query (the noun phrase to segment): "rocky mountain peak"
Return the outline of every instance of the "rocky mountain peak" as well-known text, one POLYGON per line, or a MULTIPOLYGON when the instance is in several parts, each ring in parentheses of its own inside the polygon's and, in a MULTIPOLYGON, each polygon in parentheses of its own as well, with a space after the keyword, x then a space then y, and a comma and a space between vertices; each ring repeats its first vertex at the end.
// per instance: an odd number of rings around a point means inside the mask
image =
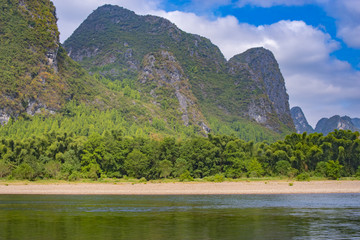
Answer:
POLYGON ((292 108, 291 109, 291 114, 297 133, 301 134, 301 133, 305 132, 309 133, 313 133, 314 131, 314 129, 309 125, 305 116, 301 108, 297 106, 292 108))
POLYGON ((252 70, 255 75, 255 79, 262 79, 265 85, 265 88, 270 100, 273 104, 276 112, 280 118, 285 121, 289 121, 290 111, 289 105, 288 103, 289 97, 286 91, 284 79, 282 75, 278 64, 272 52, 262 47, 250 49, 243 53, 240 58, 243 62, 247 63, 252 70))
MULTIPOLYGON (((277 63, 272 53, 268 50, 261 48, 252 49, 227 61, 217 46, 211 43, 209 39, 182 31, 174 24, 164 18, 153 16, 139 16, 116 6, 106 5, 93 12, 63 45, 73 59, 90 72, 101 75, 115 82, 121 82, 124 78, 136 83, 143 81, 144 71, 152 71, 149 76, 160 78, 168 74, 174 77, 166 79, 172 82, 177 74, 173 70, 178 69, 181 76, 186 80, 195 100, 193 105, 186 101, 179 101, 182 97, 176 98, 178 102, 188 106, 196 106, 197 111, 202 112, 211 126, 210 118, 217 125, 230 125, 235 126, 234 122, 241 122, 261 128, 266 127, 279 133, 290 132, 295 130, 291 117, 284 81, 277 63), (168 52, 176 61, 161 57, 161 52, 168 52), (162 68, 155 67, 163 65, 159 60, 167 62, 162 68), (150 64, 154 62, 154 67, 150 64)), ((170 86, 164 79, 157 79, 155 83, 170 86)), ((140 84, 137 90, 141 91, 145 86, 140 84)), ((242 131, 242 128, 234 127, 235 131, 242 131)), ((196 126, 203 121, 193 122, 196 126)), ((184 114, 184 106, 179 110, 184 114)), ((189 114, 189 123, 192 123, 191 118, 189 114)), ((186 117, 182 119, 187 123, 186 117)))
POLYGON ((105 5, 98 7, 93 13, 88 16, 88 20, 92 20, 96 18, 100 15, 101 16, 106 16, 110 17, 113 21, 113 22, 118 24, 118 23, 129 20, 133 20, 137 18, 138 16, 132 11, 119 6, 109 5, 111 4, 105 4, 105 5))
POLYGON ((286 91, 284 79, 279 68, 279 66, 272 52, 262 47, 250 49, 241 54, 235 56, 229 60, 230 72, 237 68, 238 72, 249 72, 248 77, 252 80, 252 84, 248 86, 252 91, 263 91, 266 95, 265 99, 254 99, 249 106, 249 115, 259 122, 269 122, 273 124, 273 118, 272 113, 276 114, 280 121, 281 122, 291 128, 294 128, 293 122, 291 118, 289 103, 288 104, 289 97, 286 91))
POLYGON ((317 124, 315 130, 315 132, 322 133, 326 135, 336 129, 340 130, 344 130, 359 131, 359 130, 356 126, 355 127, 351 118, 347 116, 340 117, 339 115, 336 115, 330 118, 322 118, 317 124))

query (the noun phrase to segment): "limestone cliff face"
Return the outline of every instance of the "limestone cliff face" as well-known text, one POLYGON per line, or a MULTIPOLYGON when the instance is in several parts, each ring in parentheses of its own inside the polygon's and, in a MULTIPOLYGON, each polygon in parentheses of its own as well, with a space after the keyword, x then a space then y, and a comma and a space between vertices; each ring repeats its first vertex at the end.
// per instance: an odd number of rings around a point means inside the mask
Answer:
MULTIPOLYGON (((157 56, 161 52, 167 52, 176 59, 177 69, 181 69, 181 77, 187 80, 193 96, 183 94, 181 88, 173 93, 178 102, 182 104, 179 109, 182 114, 181 118, 184 123, 192 123, 193 116, 190 116, 189 106, 197 106, 198 112, 202 112, 210 124, 225 125, 231 129, 235 122, 244 122, 259 129, 265 127, 280 133, 288 133, 295 130, 290 114, 288 99, 283 78, 273 54, 268 50, 261 48, 252 49, 227 61, 217 46, 211 43, 209 39, 182 31, 169 21, 160 17, 150 16, 140 16, 129 10, 116 6, 104 5, 93 12, 80 26, 69 39, 65 41, 64 45, 70 56, 91 73, 96 73, 116 82, 120 82, 126 79, 136 83, 140 78, 144 82, 144 71, 152 69, 151 75, 157 83, 166 82, 162 78, 166 72, 174 74, 169 61, 157 56), (160 68, 150 67, 150 55, 158 65, 162 65, 157 58, 168 62, 160 68), (187 100, 180 100, 185 96, 187 100), (191 102, 194 96, 195 101, 191 102), (161 69, 162 73, 157 72, 161 69)), ((175 84, 168 82, 166 84, 174 89, 175 84)), ((153 88, 152 94, 158 96, 153 88)), ((143 85, 138 90, 142 91, 143 85)))
POLYGON ((56 23, 57 20, 55 12, 55 8, 50 1, 9 0, 2 8, 0 15, 0 23, 4 22, 7 24, 1 26, 2 30, 0 36, 1 47, 0 48, 0 65, 2 69, 0 72, 0 121, 2 124, 7 122, 11 116, 15 118, 24 112, 33 113, 41 110, 47 112, 51 112, 59 108, 62 101, 60 99, 59 86, 63 84, 62 80, 57 76, 58 66, 57 55, 60 47, 59 40, 59 34, 56 23))
POLYGON ((57 24, 57 19, 53 3, 49 0, 36 1, 28 0, 8 0, 6 4, 2 5, 2 11, 0 11, 0 23, 7 23, 1 25, 1 32, 7 34, 0 34, 0 64, 1 68, 0 75, 0 123, 6 123, 11 117, 15 119, 22 114, 26 114, 33 115, 37 113, 48 114, 52 114, 62 108, 67 100, 85 93, 86 97, 91 101, 92 93, 99 91, 92 87, 96 85, 87 73, 82 69, 69 57, 59 43, 59 34, 57 24))
POLYGON ((356 127, 354 125, 351 118, 347 116, 341 117, 338 115, 336 115, 330 118, 322 118, 317 124, 315 130, 315 132, 322 133, 326 135, 336 129, 341 130, 345 130, 358 131, 360 130, 356 127))
POLYGON ((184 125, 197 125, 202 128, 205 133, 209 133, 210 130, 204 117, 199 109, 198 102, 195 96, 193 95, 189 81, 185 75, 183 70, 173 54, 164 50, 163 51, 148 54, 144 57, 139 78, 141 89, 149 94, 152 98, 153 104, 160 106, 164 103, 168 111, 175 110, 179 112, 184 125))
POLYGON ((291 117, 289 105, 288 101, 289 97, 286 91, 284 79, 280 71, 279 66, 273 54, 269 50, 262 48, 252 48, 241 54, 235 56, 229 60, 230 73, 234 74, 238 71, 240 78, 246 78, 252 80, 248 82, 247 88, 251 91, 258 94, 252 94, 250 103, 248 106, 248 115, 259 123, 264 123, 270 126, 276 126, 276 118, 280 119, 280 122, 293 129, 294 127, 291 117))
POLYGON ((302 132, 312 133, 314 132, 314 129, 309 125, 305 116, 301 108, 299 107, 294 107, 292 108, 291 109, 291 114, 297 133, 301 134, 302 132))

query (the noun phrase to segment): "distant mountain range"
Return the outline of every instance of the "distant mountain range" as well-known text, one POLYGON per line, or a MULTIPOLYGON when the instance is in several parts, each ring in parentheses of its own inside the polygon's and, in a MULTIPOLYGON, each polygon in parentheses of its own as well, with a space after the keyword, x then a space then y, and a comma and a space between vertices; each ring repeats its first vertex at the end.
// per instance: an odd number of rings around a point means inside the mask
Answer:
POLYGON ((334 131, 335 129, 342 130, 360 131, 360 118, 351 118, 347 116, 340 117, 338 114, 330 118, 324 118, 320 119, 316 125, 316 128, 314 129, 308 124, 307 120, 300 107, 291 107, 291 113, 297 133, 301 133, 305 132, 310 133, 316 132, 318 133, 322 133, 326 135, 329 133, 334 131))

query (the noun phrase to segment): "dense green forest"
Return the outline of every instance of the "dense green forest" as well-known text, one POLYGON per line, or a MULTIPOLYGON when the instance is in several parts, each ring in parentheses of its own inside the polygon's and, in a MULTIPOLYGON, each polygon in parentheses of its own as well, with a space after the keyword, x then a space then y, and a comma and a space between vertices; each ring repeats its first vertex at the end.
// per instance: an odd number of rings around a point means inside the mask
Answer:
MULTIPOLYGON (((83 118, 79 113, 71 118, 49 117, 45 118, 40 116, 25 120, 11 121, 0 128, 0 178, 33 180, 40 179, 56 179, 75 180, 83 178, 95 179, 104 178, 143 178, 147 180, 166 178, 173 178, 185 181, 201 178, 218 181, 227 178, 257 178, 267 176, 283 176, 300 180, 306 180, 312 176, 325 177, 331 179, 337 179, 341 177, 360 176, 360 141, 358 132, 336 130, 326 136, 319 134, 293 134, 286 136, 284 140, 273 142, 265 142, 244 141, 234 136, 210 134, 206 137, 193 134, 184 135, 184 128, 177 137, 165 133, 159 134, 154 130, 161 129, 161 122, 149 124, 146 128, 142 128, 131 125, 114 111, 93 112, 93 117, 83 112, 83 118)), ((69 109, 68 114, 73 114, 69 109)))

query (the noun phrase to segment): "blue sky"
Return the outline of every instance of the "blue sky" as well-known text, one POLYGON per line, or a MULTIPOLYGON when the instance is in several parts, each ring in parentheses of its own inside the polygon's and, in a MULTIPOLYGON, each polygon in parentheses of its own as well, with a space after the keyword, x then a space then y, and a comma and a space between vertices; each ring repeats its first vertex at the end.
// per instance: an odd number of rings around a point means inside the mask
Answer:
POLYGON ((186 0, 85 0, 54 0, 58 15, 61 41, 65 40, 93 10, 106 3, 122 6, 142 15, 149 14, 164 17, 175 23, 179 28, 187 32, 201 35, 208 38, 219 47, 227 59, 252 47, 262 46, 272 51, 279 62, 280 68, 284 76, 291 106, 300 106, 303 110, 311 125, 315 126, 320 117, 330 117, 334 115, 347 115, 351 117, 360 117, 360 0, 354 0, 186 0))
POLYGON ((215 4, 202 8, 191 0, 173 1, 162 1, 160 5, 164 10, 169 12, 174 11, 194 12, 198 15, 210 18, 225 17, 229 15, 235 16, 239 21, 251 24, 256 26, 273 24, 282 20, 303 21, 307 24, 318 28, 331 35, 331 37, 341 44, 341 48, 333 52, 332 55, 340 60, 347 61, 356 69, 360 70, 360 49, 358 48, 348 47, 346 43, 344 43, 342 39, 337 37, 336 19, 328 14, 324 8, 317 4, 307 4, 296 6, 277 5, 270 7, 263 7, 249 4, 241 7, 237 6, 235 1, 226 1, 219 5, 215 4))

